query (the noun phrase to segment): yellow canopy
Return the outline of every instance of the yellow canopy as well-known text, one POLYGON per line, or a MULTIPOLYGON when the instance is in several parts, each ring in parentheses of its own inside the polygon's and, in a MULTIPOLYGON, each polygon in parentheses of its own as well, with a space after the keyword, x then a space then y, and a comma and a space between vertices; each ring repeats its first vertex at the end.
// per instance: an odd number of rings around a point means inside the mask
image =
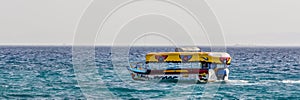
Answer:
POLYGON ((231 60, 231 58, 229 54, 228 53, 220 52, 151 52, 146 55, 146 63, 154 62, 152 63, 159 62, 176 62, 180 63, 197 62, 202 62, 219 63, 223 63, 230 64, 231 60))

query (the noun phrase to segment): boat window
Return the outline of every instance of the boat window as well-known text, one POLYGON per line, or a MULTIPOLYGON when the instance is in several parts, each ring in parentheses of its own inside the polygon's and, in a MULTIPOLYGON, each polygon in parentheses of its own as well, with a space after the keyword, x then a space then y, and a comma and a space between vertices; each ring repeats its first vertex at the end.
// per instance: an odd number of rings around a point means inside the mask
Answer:
MULTIPOLYGON (((200 68, 202 69, 203 64, 199 62, 193 62, 189 63, 149 63, 145 65, 145 69, 149 69, 156 70, 165 69, 180 68, 200 68)), ((204 66, 209 66, 210 63, 205 63, 204 66)), ((206 69, 209 67, 205 67, 206 69)))
POLYGON ((217 68, 225 68, 227 66, 224 64, 217 64, 217 68))
POLYGON ((189 68, 193 65, 191 63, 181 63, 181 68, 189 68))
POLYGON ((173 63, 168 63, 167 66, 168 64, 168 68, 172 68, 176 65, 173 63))
POLYGON ((201 63, 199 62, 194 62, 196 63, 191 63, 190 69, 191 68, 201 68, 201 63))
POLYGON ((174 63, 174 66, 172 67, 176 68, 180 68, 181 66, 181 64, 179 63, 174 63))
POLYGON ((151 67, 151 69, 156 70, 160 69, 164 69, 168 67, 165 63, 148 63, 149 67, 151 67))
POLYGON ((168 64, 169 63, 158 63, 159 65, 160 66, 156 69, 167 69, 169 67, 168 64))
POLYGON ((228 66, 225 64, 217 64, 214 63, 210 64, 210 69, 221 68, 226 68, 228 66))
POLYGON ((210 69, 214 69, 217 68, 217 64, 213 64, 215 63, 211 64, 210 69))
POLYGON ((210 65, 209 63, 203 62, 202 63, 202 69, 208 69, 210 65))

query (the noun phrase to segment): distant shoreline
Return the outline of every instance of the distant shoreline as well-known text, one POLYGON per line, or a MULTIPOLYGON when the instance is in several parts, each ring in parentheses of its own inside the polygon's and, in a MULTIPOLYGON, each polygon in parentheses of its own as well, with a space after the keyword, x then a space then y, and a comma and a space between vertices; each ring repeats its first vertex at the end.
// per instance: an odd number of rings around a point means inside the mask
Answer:
MULTIPOLYGON (((88 45, 0 45, 0 47, 126 47, 128 46, 121 45, 117 46, 101 45, 94 45, 96 46, 88 45)), ((224 46, 227 48, 300 48, 300 46, 224 46)), ((150 45, 146 46, 139 45, 135 46, 130 46, 133 47, 174 47, 176 46, 162 45, 150 45)), ((204 46, 196 46, 198 47, 209 48, 211 47, 206 45, 204 46)), ((192 46, 182 46, 185 47, 194 47, 192 46)), ((218 47, 223 47, 221 46, 215 46, 218 47)))

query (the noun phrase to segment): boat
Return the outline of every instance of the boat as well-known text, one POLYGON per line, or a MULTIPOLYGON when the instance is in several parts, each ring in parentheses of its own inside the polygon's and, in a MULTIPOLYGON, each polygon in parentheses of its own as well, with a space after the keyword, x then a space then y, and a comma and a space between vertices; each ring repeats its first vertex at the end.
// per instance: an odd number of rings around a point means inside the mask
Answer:
POLYGON ((220 81, 218 80, 224 81, 228 80, 229 74, 229 66, 231 62, 231 58, 229 54, 225 52, 202 52, 200 48, 176 48, 174 52, 151 52, 147 54, 145 58, 147 60, 144 62, 140 62, 131 64, 127 68, 129 71, 133 80, 140 80, 144 81, 151 80, 195 80, 199 82, 207 82, 220 81))

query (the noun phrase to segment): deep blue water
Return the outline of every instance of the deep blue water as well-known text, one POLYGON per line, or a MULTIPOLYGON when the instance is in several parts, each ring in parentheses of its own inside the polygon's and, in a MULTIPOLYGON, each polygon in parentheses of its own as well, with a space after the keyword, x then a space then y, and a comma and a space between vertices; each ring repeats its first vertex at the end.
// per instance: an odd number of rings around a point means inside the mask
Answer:
MULTIPOLYGON (((138 99, 183 99, 181 98, 198 99, 205 98, 205 96, 214 97, 214 99, 300 99, 300 48, 238 48, 228 47, 227 51, 232 57, 232 64, 230 67, 230 82, 220 82, 203 84, 199 84, 168 82, 147 82, 133 81, 130 77, 127 70, 123 70, 128 64, 128 62, 137 62, 146 60, 144 57, 147 52, 158 51, 173 51, 173 47, 139 47, 131 48, 128 56, 118 56, 117 52, 111 52, 111 48, 107 47, 98 47, 95 49, 96 53, 95 58, 96 69, 92 69, 91 73, 85 73, 86 76, 91 75, 96 77, 94 82, 84 82, 87 83, 92 83, 99 86, 98 89, 88 88, 81 89, 82 84, 78 84, 77 79, 82 80, 83 77, 76 77, 75 73, 76 69, 73 68, 72 57, 72 47, 0 47, 0 99, 77 99, 98 98, 97 95, 102 96, 99 98, 138 99), (206 94, 215 92, 209 92, 205 87, 218 86, 214 95, 206 94), (98 73, 93 73, 95 71, 98 73)), ((81 63, 82 67, 87 66, 91 63, 84 60, 81 63)), ((203 48, 204 51, 209 51, 209 48, 203 48)), ((124 48, 117 48, 121 50, 124 48)))

